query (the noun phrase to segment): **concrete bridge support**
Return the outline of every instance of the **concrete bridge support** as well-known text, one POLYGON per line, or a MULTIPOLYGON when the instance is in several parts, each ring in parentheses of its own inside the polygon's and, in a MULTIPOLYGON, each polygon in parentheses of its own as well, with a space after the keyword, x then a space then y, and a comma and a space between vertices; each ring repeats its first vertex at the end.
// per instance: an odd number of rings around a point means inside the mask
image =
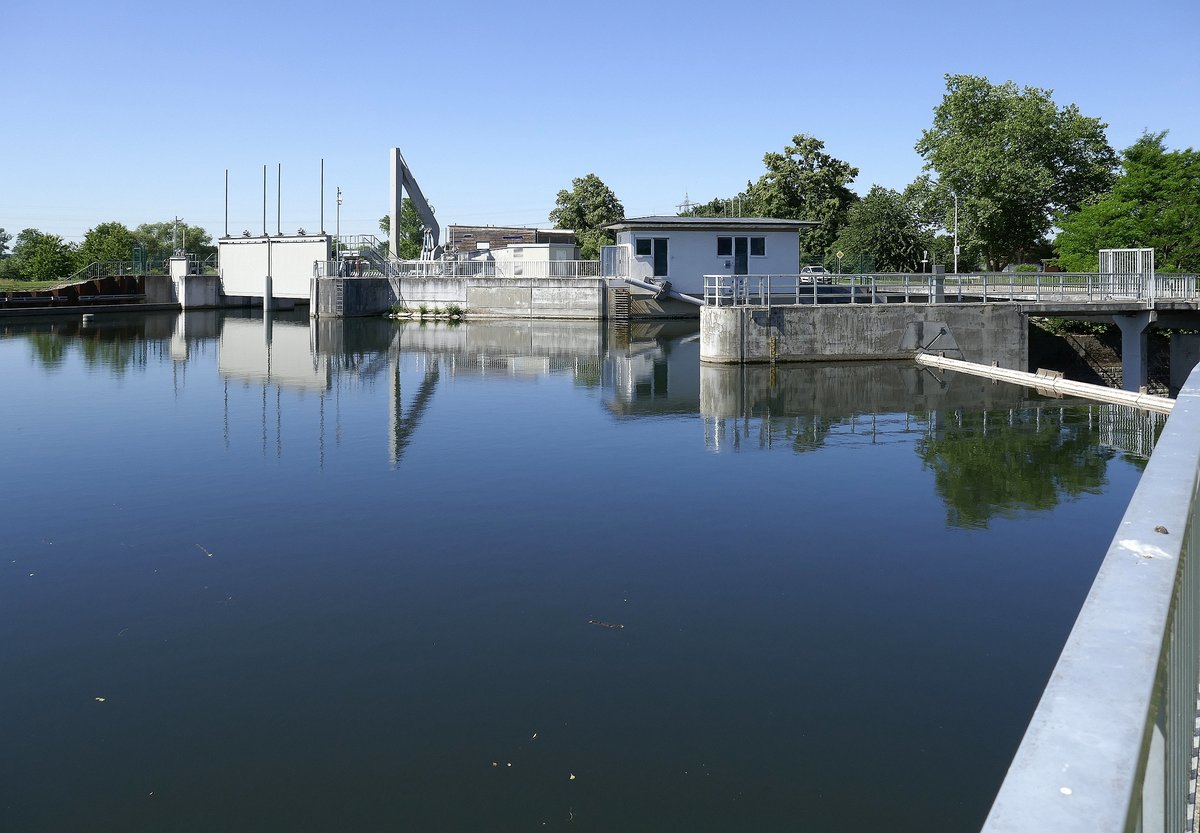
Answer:
POLYGON ((1113 315, 1113 319, 1120 329, 1122 334, 1121 354, 1123 371, 1122 378, 1123 388, 1128 391, 1136 391, 1148 383, 1148 329, 1157 318, 1157 312, 1150 310, 1138 313, 1113 315))

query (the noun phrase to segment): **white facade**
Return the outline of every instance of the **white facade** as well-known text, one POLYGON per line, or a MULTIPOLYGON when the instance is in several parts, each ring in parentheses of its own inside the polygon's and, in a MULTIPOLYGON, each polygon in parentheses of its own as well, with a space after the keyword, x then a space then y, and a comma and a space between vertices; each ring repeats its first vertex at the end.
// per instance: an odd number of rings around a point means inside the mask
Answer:
POLYGON ((223 238, 218 241, 221 284, 224 296, 263 297, 266 275, 272 275, 272 297, 308 300, 315 262, 329 260, 331 239, 328 235, 294 235, 271 237, 235 237, 223 238))
POLYGON ((649 217, 629 219, 609 226, 616 234, 616 245, 629 247, 629 278, 669 280, 674 291, 698 296, 703 293, 703 276, 709 274, 799 274, 799 232, 803 228, 814 224, 800 221, 765 218, 724 218, 649 217))

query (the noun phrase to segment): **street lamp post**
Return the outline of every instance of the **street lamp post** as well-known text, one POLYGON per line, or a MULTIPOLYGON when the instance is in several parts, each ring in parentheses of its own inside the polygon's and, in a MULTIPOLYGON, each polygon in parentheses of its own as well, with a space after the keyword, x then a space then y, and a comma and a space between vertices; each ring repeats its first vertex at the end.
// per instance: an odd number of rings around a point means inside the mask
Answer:
POLYGON ((954 273, 958 274, 958 259, 959 253, 958 230, 958 216, 959 208, 957 191, 953 191, 954 201, 955 206, 954 211, 954 273))

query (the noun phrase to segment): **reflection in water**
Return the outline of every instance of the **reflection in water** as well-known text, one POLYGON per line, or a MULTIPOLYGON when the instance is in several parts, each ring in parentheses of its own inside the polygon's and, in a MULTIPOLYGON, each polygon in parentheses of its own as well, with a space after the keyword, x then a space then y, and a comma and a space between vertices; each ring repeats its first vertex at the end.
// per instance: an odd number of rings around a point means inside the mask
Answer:
POLYGON ((1116 452, 1096 445, 1092 414, 1078 409, 1037 407, 1000 412, 958 413, 938 430, 925 433, 916 447, 923 461, 934 473, 937 490, 946 505, 948 525, 959 527, 986 527, 993 517, 1013 517, 1021 512, 1050 510, 1062 500, 1086 494, 1099 494, 1106 483, 1107 464, 1116 452))
POLYGON ((520 383, 565 374, 580 388, 599 390, 604 408, 617 419, 700 416, 705 447, 714 452, 778 451, 805 453, 829 447, 910 443, 933 475, 951 526, 980 527, 994 517, 1053 508, 1060 500, 1099 490, 1114 449, 1137 461, 1148 457, 1165 418, 1115 406, 1046 400, 1019 388, 972 376, 938 373, 906 363, 818 363, 746 366, 701 364, 696 322, 674 321, 612 326, 593 321, 495 321, 457 325, 366 319, 311 319, 300 313, 278 313, 266 320, 249 312, 199 312, 98 317, 86 326, 79 319, 6 323, 2 334, 27 336, 35 362, 47 369, 59 368, 76 349, 88 366, 108 368, 117 375, 145 366, 149 356, 167 354, 176 362, 176 386, 185 384, 188 361, 207 357, 215 344, 217 372, 224 383, 224 443, 229 448, 231 407, 238 408, 237 389, 257 400, 261 453, 283 455, 283 390, 318 395, 318 448, 323 466, 327 447, 327 410, 333 410, 333 445, 343 442, 341 398, 385 382, 389 387, 387 458, 396 466, 417 437, 440 385, 467 377, 494 383, 520 383), (416 388, 406 392, 402 380, 406 368, 417 373, 416 388))

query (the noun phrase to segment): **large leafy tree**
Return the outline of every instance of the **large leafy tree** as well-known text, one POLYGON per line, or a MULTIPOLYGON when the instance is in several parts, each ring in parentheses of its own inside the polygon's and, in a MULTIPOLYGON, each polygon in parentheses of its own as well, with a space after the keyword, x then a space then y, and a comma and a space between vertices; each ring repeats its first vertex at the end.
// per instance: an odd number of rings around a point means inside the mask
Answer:
POLYGON ((1098 250, 1102 248, 1155 248, 1155 267, 1167 271, 1200 272, 1200 153, 1190 148, 1180 151, 1168 151, 1164 143, 1166 132, 1147 134, 1123 152, 1123 171, 1110 192, 1060 219, 1061 231, 1055 242, 1060 264, 1070 271, 1090 271, 1098 268, 1098 250))
POLYGON ((1031 87, 1019 88, 1011 81, 995 86, 985 78, 968 75, 946 75, 947 93, 935 109, 933 126, 924 132, 915 149, 925 158, 925 169, 935 171, 943 187, 959 195, 961 214, 969 217, 973 238, 981 247, 989 269, 998 270, 1031 255, 1049 231, 1056 215, 1072 212, 1087 200, 1108 190, 1113 181, 1116 155, 1105 138, 1105 123, 1082 115, 1074 104, 1059 109, 1050 91, 1031 87))
POLYGON ((204 258, 215 252, 216 248, 212 243, 211 235, 201 227, 188 225, 183 220, 173 221, 140 224, 133 232, 136 242, 145 248, 147 258, 153 261, 161 260, 171 257, 177 247, 189 253, 204 258))
POLYGON ((21 277, 28 280, 50 280, 68 276, 74 269, 74 250, 60 236, 41 232, 35 229, 25 229, 17 235, 14 246, 12 260, 15 261, 14 271, 21 277))
POLYGON ((806 262, 819 262, 824 260, 832 249, 838 234, 847 221, 849 209, 859 199, 848 187, 858 174, 858 169, 825 153, 823 141, 804 134, 796 134, 782 153, 770 152, 764 155, 765 173, 748 187, 747 195, 753 214, 758 216, 816 221, 821 225, 801 233, 800 248, 801 259, 806 262))
POLYGON ((95 262, 131 260, 132 250, 137 241, 132 232, 120 222, 112 221, 97 225, 86 233, 83 241, 76 254, 77 266, 82 267, 95 262))
POLYGON ((7 233, 4 228, 0 228, 0 258, 8 251, 8 243, 12 238, 11 234, 7 233))
MULTIPOLYGON (((424 228, 417 211, 408 197, 404 197, 401 208, 399 250, 398 255, 401 260, 412 260, 419 259, 422 250, 424 238, 424 228)), ((384 215, 379 222, 379 227, 386 240, 390 234, 391 219, 390 215, 384 215)))
POLYGON ((559 190, 556 200, 556 208, 550 212, 549 219, 560 229, 573 229, 576 233, 576 239, 584 259, 598 258, 601 245, 612 245, 614 239, 604 226, 625 219, 624 207, 615 194, 596 174, 590 173, 583 177, 573 179, 571 190, 559 190))
POLYGON ((900 193, 875 184, 864 198, 849 209, 847 223, 838 236, 834 248, 845 253, 850 263, 871 262, 875 270, 888 272, 915 271, 922 257, 924 241, 915 211, 900 193))

